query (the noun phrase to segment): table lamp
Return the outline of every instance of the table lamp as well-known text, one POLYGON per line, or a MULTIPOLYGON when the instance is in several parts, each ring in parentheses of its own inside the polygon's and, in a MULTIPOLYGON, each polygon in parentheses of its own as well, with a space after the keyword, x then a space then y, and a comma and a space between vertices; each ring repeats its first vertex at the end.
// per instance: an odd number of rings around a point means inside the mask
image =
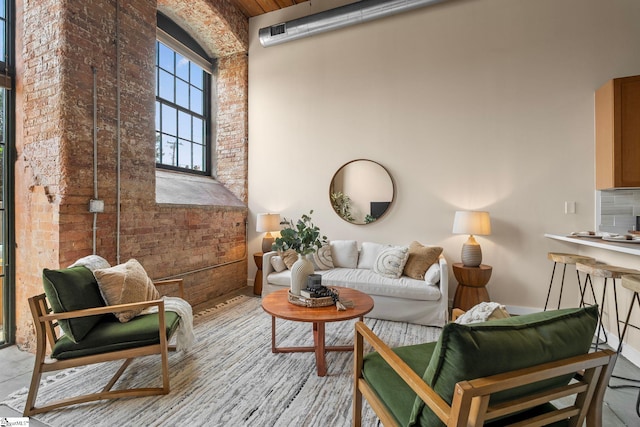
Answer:
POLYGON ((274 237, 272 236, 271 232, 279 231, 281 229, 280 222, 280 214, 265 213, 257 215, 256 232, 266 232, 266 234, 263 238, 262 243, 262 252, 268 252, 272 250, 272 245, 274 241, 274 237))
POLYGON ((480 244, 475 240, 474 235, 491 235, 491 230, 490 217, 488 212, 482 211, 457 211, 455 215, 452 233, 457 234, 469 234, 469 239, 463 245, 461 255, 461 259, 464 266, 469 267, 478 267, 482 261, 482 256, 480 244))

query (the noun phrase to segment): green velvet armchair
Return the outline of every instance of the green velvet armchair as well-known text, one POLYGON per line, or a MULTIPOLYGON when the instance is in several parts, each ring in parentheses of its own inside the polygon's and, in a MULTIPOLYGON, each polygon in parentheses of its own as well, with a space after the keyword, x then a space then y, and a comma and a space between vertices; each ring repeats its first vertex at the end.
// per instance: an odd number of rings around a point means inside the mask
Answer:
MULTIPOLYGON (((176 348, 169 345, 169 340, 177 329, 180 318, 175 312, 164 310, 164 301, 160 299, 142 302, 107 306, 101 296, 93 272, 81 266, 59 270, 45 270, 43 277, 46 293, 29 298, 29 304, 35 326, 37 345, 34 369, 24 411, 24 417, 74 404, 106 399, 164 394, 169 393, 168 351, 176 348), (123 363, 106 385, 94 393, 64 398, 51 402, 37 404, 38 390, 43 373, 92 364, 123 359, 123 363), (154 354, 160 355, 161 386, 112 390, 113 387, 134 358, 154 354), (157 313, 138 315, 126 323, 121 323, 113 314, 143 309, 157 306, 157 313), (47 358, 48 345, 51 350, 50 358, 47 358)), ((181 298, 183 293, 182 279, 157 282, 154 285, 173 285, 181 298)))
POLYGON ((527 425, 582 426, 601 426, 603 397, 615 362, 616 353, 610 350, 588 353, 597 322, 597 306, 551 311, 468 325, 451 323, 445 326, 437 342, 390 349, 362 322, 357 322, 355 335, 353 425, 361 426, 363 396, 385 426, 474 426, 527 425), (364 355, 365 342, 376 351, 364 355))

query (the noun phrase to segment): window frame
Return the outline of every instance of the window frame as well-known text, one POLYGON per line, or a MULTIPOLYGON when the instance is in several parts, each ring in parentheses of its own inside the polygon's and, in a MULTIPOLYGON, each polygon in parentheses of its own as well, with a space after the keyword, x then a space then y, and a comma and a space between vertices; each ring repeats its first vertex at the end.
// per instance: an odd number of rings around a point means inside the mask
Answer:
MULTIPOLYGON (((199 170, 161 163, 156 162, 156 168, 170 170, 188 174, 213 176, 212 166, 213 162, 214 145, 212 136, 215 125, 212 104, 212 91, 215 66, 214 60, 208 57, 203 49, 180 27, 164 15, 157 13, 157 27, 155 61, 155 80, 154 84, 156 93, 155 102, 156 107, 164 105, 186 113, 193 118, 198 116, 191 109, 182 107, 175 100, 172 102, 160 97, 159 88, 160 81, 158 43, 161 43, 199 67, 204 71, 203 82, 203 111, 201 117, 204 125, 203 164, 203 170, 199 170)), ((158 144, 158 135, 162 138, 162 129, 158 129, 155 123, 156 144, 158 144)), ((193 136, 189 143, 194 144, 193 136)), ((156 117, 160 113, 156 111, 156 117)), ((177 74, 172 74, 177 78, 177 74)))
POLYGON ((15 0, 4 0, 4 7, 4 56, 0 58, 0 86, 4 91, 4 110, 0 112, 4 117, 4 139, 3 154, 0 158, 2 162, 2 202, 0 215, 2 219, 0 241, 3 246, 1 258, 3 266, 0 276, 0 285, 3 291, 0 300, 2 307, 2 319, 0 319, 0 326, 3 330, 0 334, 0 348, 15 344, 16 321, 15 270, 15 217, 14 189, 15 139, 15 93, 14 89, 15 63, 15 0))

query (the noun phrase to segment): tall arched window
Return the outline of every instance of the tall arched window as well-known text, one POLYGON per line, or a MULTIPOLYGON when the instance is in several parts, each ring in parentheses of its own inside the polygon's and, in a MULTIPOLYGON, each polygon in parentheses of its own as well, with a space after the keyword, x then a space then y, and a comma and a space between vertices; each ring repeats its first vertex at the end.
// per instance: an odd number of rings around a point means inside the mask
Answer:
POLYGON ((214 65, 203 49, 183 30, 164 15, 158 13, 158 25, 156 49, 156 167, 198 174, 211 175, 212 151, 211 135, 214 124, 212 120, 211 95, 212 77, 214 65))

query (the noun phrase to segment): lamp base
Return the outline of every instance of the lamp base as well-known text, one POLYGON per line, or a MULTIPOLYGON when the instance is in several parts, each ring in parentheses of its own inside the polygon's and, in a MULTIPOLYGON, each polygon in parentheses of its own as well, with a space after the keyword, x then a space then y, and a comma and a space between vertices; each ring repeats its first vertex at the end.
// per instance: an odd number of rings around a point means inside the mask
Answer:
POLYGON ((264 253, 272 251, 272 246, 274 242, 274 237, 272 237, 269 232, 263 239, 262 242, 262 252, 264 253))
POLYGON ((482 255, 481 248, 473 236, 470 236, 468 240, 463 244, 461 254, 461 261, 465 267, 477 267, 481 265, 482 259, 482 255))

